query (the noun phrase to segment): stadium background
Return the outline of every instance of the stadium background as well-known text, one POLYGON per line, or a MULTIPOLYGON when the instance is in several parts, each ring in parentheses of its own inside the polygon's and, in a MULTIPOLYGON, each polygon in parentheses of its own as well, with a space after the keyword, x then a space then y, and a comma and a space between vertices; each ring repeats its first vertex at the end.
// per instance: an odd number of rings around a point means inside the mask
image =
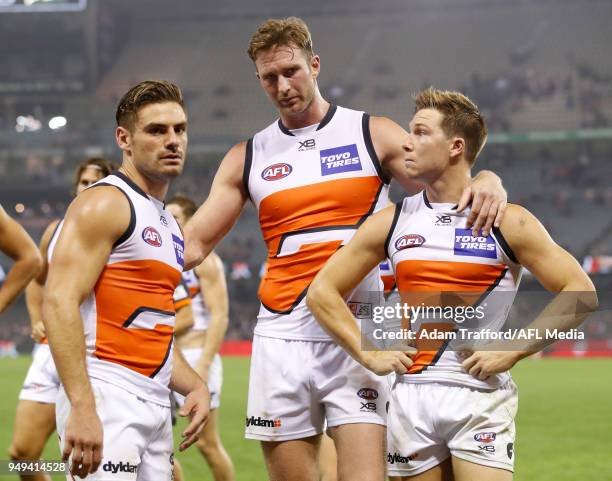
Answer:
MULTIPOLYGON (((492 169, 502 177, 511 201, 526 206, 540 218, 555 239, 579 259, 598 287, 602 312, 586 325, 589 342, 560 344, 542 360, 526 360, 514 370, 522 394, 518 420, 517 480, 612 479, 609 455, 612 450, 610 406, 612 400, 610 303, 612 259, 612 58, 608 53, 612 40, 612 2, 601 0, 377 0, 244 1, 76 0, 38 2, 11 0, 0 3, 0 204, 38 240, 49 220, 61 216, 69 202, 73 167, 87 156, 101 155, 119 163, 120 153, 114 142, 114 110, 121 93, 140 80, 151 78, 172 80, 183 88, 189 113, 189 153, 184 175, 171 187, 203 201, 222 155, 233 143, 246 138, 272 121, 276 115, 257 83, 245 46, 259 23, 271 16, 299 15, 308 22, 323 66, 319 84, 324 97, 335 103, 390 117, 405 126, 412 113, 411 95, 427 85, 462 90, 479 103, 492 133, 476 167, 492 169)), ((256 291, 265 252, 254 209, 248 205, 236 227, 217 249, 226 266, 231 300, 229 340, 250 340, 257 310, 256 291)), ((0 319, 0 374, 3 395, 0 401, 0 450, 8 448, 16 397, 27 368, 32 346, 23 298, 0 319)), ((248 357, 227 357, 221 433, 237 465, 238 479, 266 479, 258 445, 242 440, 248 357)), ((194 450, 182 455, 190 479, 211 479, 194 450)), ((46 457, 57 458, 57 449, 52 439, 46 457)), ((395 188, 392 196, 397 200, 404 194, 395 188)), ((5 269, 11 266, 6 256, 0 262, 5 269)), ((527 279, 522 288, 529 289, 533 282, 527 279)))

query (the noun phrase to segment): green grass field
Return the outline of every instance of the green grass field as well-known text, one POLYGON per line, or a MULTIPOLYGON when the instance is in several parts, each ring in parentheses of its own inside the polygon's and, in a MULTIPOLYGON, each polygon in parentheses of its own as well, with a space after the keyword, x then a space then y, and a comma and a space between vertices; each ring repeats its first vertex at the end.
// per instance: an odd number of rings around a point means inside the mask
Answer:
MULTIPOLYGON (((521 394, 517 421, 516 464, 515 481, 612 481, 612 360, 603 359, 563 360, 524 360, 512 372, 521 394)), ((243 440, 248 371, 248 358, 224 358, 225 377, 220 415, 221 435, 236 467, 238 481, 261 481, 267 479, 258 442, 243 440)), ((28 356, 16 359, 0 359, 0 378, 2 382, 2 394, 0 400, 0 445, 5 453, 10 443, 14 412, 18 393, 30 360, 28 356)), ((187 480, 209 480, 213 478, 194 447, 177 455, 184 467, 187 480)), ((55 436, 48 444, 44 454, 44 459, 58 459, 58 450, 55 436)), ((6 459, 6 454, 2 454, 0 459, 6 459)))

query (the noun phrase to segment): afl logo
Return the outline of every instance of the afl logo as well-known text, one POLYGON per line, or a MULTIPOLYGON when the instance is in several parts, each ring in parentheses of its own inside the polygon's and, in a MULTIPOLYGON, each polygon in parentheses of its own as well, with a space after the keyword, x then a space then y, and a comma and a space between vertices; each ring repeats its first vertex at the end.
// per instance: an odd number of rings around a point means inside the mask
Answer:
POLYGON ((485 443, 490 443, 496 440, 496 433, 494 432, 482 432, 474 435, 474 439, 478 442, 485 443))
POLYGON ((274 164, 268 167, 262 172, 261 176, 264 180, 268 181, 272 181, 279 180, 288 176, 292 171, 291 165, 284 163, 277 163, 279 164, 274 164))
POLYGON ((162 240, 161 236, 157 230, 152 227, 148 227, 143 230, 142 235, 143 240, 148 244, 154 247, 160 247, 162 244, 162 240))
POLYGON ((377 390, 369 388, 363 388, 359 390, 357 394, 360 398, 368 400, 374 400, 378 398, 378 394, 377 390))
POLYGON ((401 237, 395 242, 395 248, 398 250, 402 250, 407 248, 418 247, 425 243, 425 239, 423 236, 416 234, 409 234, 401 237))

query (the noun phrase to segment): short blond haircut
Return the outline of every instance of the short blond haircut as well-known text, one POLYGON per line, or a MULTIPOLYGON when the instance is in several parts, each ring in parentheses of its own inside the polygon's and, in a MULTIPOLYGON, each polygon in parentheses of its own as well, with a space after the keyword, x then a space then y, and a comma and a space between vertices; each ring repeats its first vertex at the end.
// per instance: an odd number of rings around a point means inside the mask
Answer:
POLYGON ((293 16, 281 19, 269 19, 264 22, 252 36, 247 51, 250 58, 254 62, 258 53, 272 48, 278 46, 289 46, 301 49, 304 53, 306 58, 310 60, 314 54, 310 32, 306 24, 302 19, 293 16))
POLYGON ((422 109, 431 109, 439 111, 443 115, 442 128, 447 137, 458 135, 465 139, 465 156, 470 165, 473 165, 487 138, 487 129, 483 118, 477 106, 466 96, 458 92, 438 90, 430 87, 417 95, 415 99, 415 113, 422 109))

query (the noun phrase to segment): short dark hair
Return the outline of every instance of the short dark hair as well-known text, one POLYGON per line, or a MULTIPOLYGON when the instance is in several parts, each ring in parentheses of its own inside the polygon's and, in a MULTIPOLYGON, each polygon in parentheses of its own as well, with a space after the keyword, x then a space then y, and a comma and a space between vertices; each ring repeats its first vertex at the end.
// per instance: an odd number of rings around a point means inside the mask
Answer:
POLYGON ((74 183, 75 189, 78 184, 81 176, 85 170, 89 167, 95 167, 99 170, 104 178, 117 168, 113 163, 103 158, 99 157, 92 157, 84 160, 79 164, 75 173, 74 179, 74 183))
POLYGON ((168 81, 161 81, 147 80, 140 83, 129 89, 123 96, 118 105, 116 113, 116 124, 129 130, 133 127, 137 114, 140 109, 148 104, 166 102, 177 102, 185 111, 185 107, 181 90, 178 86, 168 81))
POLYGON ((193 216, 197 210, 197 206, 195 202, 189 197, 185 194, 181 193, 175 193, 166 203, 166 205, 175 204, 179 206, 182 210, 187 220, 193 216))

